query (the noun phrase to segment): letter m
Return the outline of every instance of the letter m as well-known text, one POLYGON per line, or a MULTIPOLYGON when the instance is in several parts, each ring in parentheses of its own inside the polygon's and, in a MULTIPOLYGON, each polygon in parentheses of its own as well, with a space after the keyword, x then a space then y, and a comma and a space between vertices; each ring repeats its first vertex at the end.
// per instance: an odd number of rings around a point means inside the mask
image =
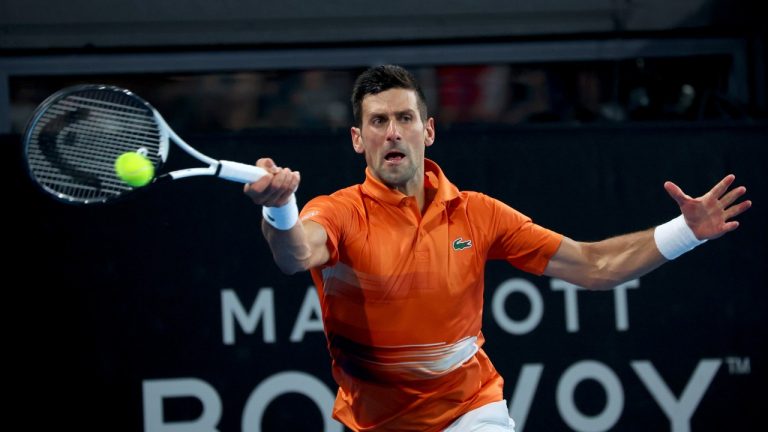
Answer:
POLYGON ((234 290, 228 289, 222 290, 221 295, 222 328, 223 334, 223 340, 225 345, 233 345, 235 342, 235 322, 241 327, 244 333, 249 334, 254 333, 259 322, 262 321, 262 335, 264 343, 272 343, 276 342, 275 327, 274 298, 273 289, 266 287, 260 289, 255 300, 249 311, 246 311, 234 290))

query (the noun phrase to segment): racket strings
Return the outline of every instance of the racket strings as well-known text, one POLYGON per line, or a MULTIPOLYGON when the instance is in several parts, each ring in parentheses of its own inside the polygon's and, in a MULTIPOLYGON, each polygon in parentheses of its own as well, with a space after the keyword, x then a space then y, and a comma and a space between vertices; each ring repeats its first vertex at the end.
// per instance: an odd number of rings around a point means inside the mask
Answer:
POLYGON ((83 202, 107 199, 133 189, 115 176, 114 160, 123 153, 145 148, 148 156, 156 166, 160 163, 160 148, 163 138, 152 110, 141 101, 119 89, 83 90, 63 96, 44 108, 32 130, 27 150, 30 169, 40 184, 60 196, 83 202))

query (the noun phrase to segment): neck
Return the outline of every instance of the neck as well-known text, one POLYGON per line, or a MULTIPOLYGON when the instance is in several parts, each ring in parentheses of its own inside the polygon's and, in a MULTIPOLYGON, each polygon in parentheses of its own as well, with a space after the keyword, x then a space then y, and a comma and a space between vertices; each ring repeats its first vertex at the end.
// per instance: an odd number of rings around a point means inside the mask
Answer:
POLYGON ((372 172, 375 178, 380 182, 389 188, 397 191, 406 196, 411 196, 415 198, 420 211, 423 211, 425 203, 424 174, 424 167, 423 166, 417 170, 416 175, 405 183, 401 184, 391 184, 382 179, 374 172, 372 172))
POLYGON ((410 183, 407 185, 399 187, 395 187, 395 189, 407 196, 413 196, 416 200, 418 208, 422 213, 425 206, 425 199, 424 180, 422 175, 417 182, 410 183))
POLYGON ((394 189, 397 190, 407 196, 415 197, 419 210, 423 212, 425 201, 425 193, 424 184, 425 170, 424 163, 423 160, 418 168, 417 168, 414 176, 404 184, 394 186, 394 189))

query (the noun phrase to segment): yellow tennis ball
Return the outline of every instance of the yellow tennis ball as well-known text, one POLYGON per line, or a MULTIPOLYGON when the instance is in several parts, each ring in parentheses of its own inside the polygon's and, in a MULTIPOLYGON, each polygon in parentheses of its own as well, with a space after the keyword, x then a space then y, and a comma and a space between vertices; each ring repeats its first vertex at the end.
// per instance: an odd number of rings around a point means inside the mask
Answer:
POLYGON ((115 169, 117 177, 129 185, 135 187, 139 187, 144 186, 151 182, 154 177, 154 166, 150 160, 142 154, 135 152, 127 152, 119 156, 115 161, 115 169))

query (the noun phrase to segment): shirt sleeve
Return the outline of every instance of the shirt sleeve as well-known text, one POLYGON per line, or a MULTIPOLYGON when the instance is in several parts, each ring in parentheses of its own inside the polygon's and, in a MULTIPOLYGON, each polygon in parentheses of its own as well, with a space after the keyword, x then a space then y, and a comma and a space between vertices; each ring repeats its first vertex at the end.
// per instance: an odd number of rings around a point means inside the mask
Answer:
POLYGON ((563 237, 562 235, 536 224, 527 216, 505 204, 495 199, 485 196, 483 197, 490 202, 485 204, 490 207, 490 219, 493 239, 489 251, 489 259, 503 259, 519 269, 538 275, 543 273, 550 260, 558 250, 563 237))
POLYGON ((312 221, 318 223, 325 229, 327 236, 326 246, 329 252, 329 259, 322 267, 329 267, 335 265, 339 259, 339 246, 343 241, 346 229, 349 224, 347 219, 350 217, 350 212, 346 211, 342 200, 329 195, 322 195, 311 200, 305 205, 300 214, 300 221, 312 221))

